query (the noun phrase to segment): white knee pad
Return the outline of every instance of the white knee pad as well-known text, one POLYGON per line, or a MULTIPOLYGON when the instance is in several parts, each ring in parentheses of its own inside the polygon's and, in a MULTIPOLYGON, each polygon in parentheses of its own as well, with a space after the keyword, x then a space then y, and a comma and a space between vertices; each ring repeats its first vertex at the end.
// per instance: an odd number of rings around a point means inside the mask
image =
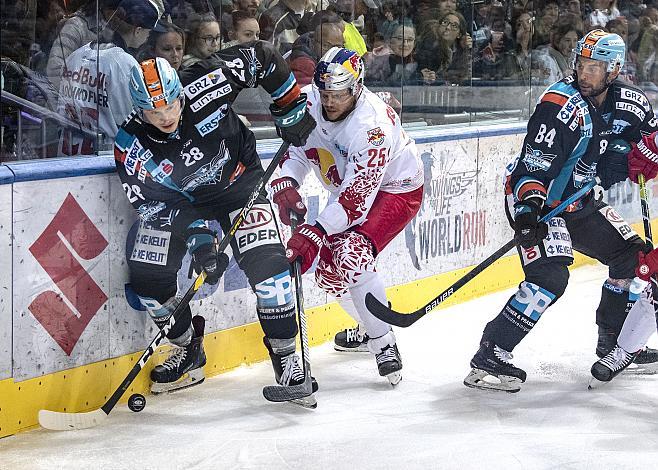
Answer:
POLYGON ((369 340, 367 345, 370 352, 374 354, 380 354, 384 348, 388 346, 392 346, 396 344, 396 341, 394 333, 391 329, 389 332, 384 335, 377 338, 372 338, 369 340))

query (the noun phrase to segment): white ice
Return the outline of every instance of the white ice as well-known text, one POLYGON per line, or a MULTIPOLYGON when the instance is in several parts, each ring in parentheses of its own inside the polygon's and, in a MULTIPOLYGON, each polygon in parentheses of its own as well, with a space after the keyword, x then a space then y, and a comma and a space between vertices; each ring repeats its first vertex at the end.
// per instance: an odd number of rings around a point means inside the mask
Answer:
MULTIPOLYGON (((119 404, 102 427, 73 432, 29 431, 0 440, 0 468, 15 469, 412 469, 658 469, 658 376, 620 376, 600 390, 587 391, 597 334, 594 319, 605 268, 589 266, 574 271, 566 295, 546 312, 538 326, 515 351, 514 363, 528 372, 528 380, 519 393, 484 392, 466 388, 462 384, 485 323, 496 314, 513 290, 497 293, 428 315, 410 328, 396 330, 404 363, 403 380, 395 390, 377 374, 374 358, 368 354, 338 353, 328 344, 311 349, 313 372, 320 385, 317 410, 306 410, 290 404, 269 403, 261 396, 261 388, 272 382, 271 364, 264 362, 209 379, 201 386, 166 396, 148 397, 146 409, 137 415, 119 404)), ((655 334, 649 344, 657 346, 655 334)))

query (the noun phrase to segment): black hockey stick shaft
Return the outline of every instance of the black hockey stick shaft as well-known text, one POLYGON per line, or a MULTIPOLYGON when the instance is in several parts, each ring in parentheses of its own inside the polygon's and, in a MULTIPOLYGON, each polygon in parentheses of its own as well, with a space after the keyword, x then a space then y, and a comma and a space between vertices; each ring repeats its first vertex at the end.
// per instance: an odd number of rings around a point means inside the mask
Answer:
MULTIPOLYGON (((295 293, 300 333, 302 362, 304 368, 305 382, 311 389, 311 372, 310 355, 308 343, 308 337, 306 319, 304 308, 304 302, 301 267, 301 261, 298 257, 292 265, 292 271, 295 287, 295 293)), ((291 211, 290 217, 292 230, 295 231, 297 226, 298 221, 297 214, 291 211)))
POLYGON ((646 185, 646 180, 644 175, 640 173, 638 176, 638 181, 640 189, 640 198, 643 221, 645 236, 645 241, 653 250, 652 230, 650 220, 650 213, 648 199, 648 191, 646 185))
MULTIPOLYGON (((448 298, 514 247, 516 243, 514 239, 512 239, 499 249, 476 266, 468 273, 422 307, 414 312, 408 313, 398 312, 379 302, 371 293, 367 293, 365 301, 368 309, 373 315, 385 322, 394 326, 407 327, 411 325, 436 308, 448 298)), ((542 222, 546 222, 559 214, 566 209, 570 205, 584 196, 599 182, 599 178, 594 178, 543 217, 541 219, 542 222)))
MULTIPOLYGON (((101 408, 108 416, 123 394, 134 380, 152 355, 157 347, 171 329, 205 280, 206 275, 203 271, 195 280, 186 292, 172 314, 168 322, 158 333, 122 382, 112 395, 101 408)), ((245 205, 233 222, 232 226, 219 243, 217 247, 217 253, 223 253, 228 246, 266 184, 271 177, 282 158, 288 149, 289 144, 284 142, 279 149, 252 191, 245 205)))
MULTIPOLYGON (((283 386, 279 385, 267 386, 263 388, 263 395, 268 401, 281 402, 304 398, 310 396, 313 392, 310 357, 306 319, 304 308, 303 290, 301 268, 301 262, 298 258, 292 265, 292 276, 295 287, 295 297, 300 336, 302 362, 304 373, 304 381, 302 384, 290 386, 283 386)), ((294 233, 298 221, 297 214, 292 211, 290 212, 291 228, 294 233)))

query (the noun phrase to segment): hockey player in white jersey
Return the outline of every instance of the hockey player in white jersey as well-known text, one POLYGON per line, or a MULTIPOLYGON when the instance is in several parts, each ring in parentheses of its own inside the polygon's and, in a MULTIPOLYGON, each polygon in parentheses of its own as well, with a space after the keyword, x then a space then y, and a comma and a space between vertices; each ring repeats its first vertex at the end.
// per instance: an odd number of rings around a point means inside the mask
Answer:
POLYGON ((302 258, 302 272, 306 272, 320 255, 314 275, 318 286, 337 299, 345 310, 360 323, 357 327, 336 334, 336 349, 343 350, 366 348, 375 355, 379 373, 395 385, 401 380, 402 363, 391 326, 372 316, 365 305, 365 294, 370 292, 381 302, 386 303, 384 284, 375 270, 375 258, 418 212, 423 196, 423 168, 414 142, 401 127, 400 119, 393 109, 363 85, 364 73, 363 61, 356 52, 334 46, 321 58, 315 70, 314 83, 303 88, 308 96, 307 107, 318 124, 303 147, 291 147, 281 166, 280 178, 272 181, 273 199, 278 204, 280 220, 290 226, 289 212, 294 212, 303 220, 306 210, 297 189, 311 169, 330 195, 328 204, 313 224, 300 225, 288 242, 286 254, 290 262, 302 258))
POLYGON ((111 42, 99 42, 93 41, 84 45, 65 58, 60 84, 59 93, 58 112, 70 119, 88 132, 65 129, 60 137, 58 156, 90 156, 101 150, 107 150, 112 148, 118 129, 133 109, 128 84, 132 67, 138 66, 137 61, 128 51, 139 47, 146 41, 151 30, 157 23, 159 11, 151 0, 123 0, 105 28, 111 28, 114 32, 111 42), (98 135, 95 140, 93 134, 98 135))
MULTIPOLYGON (((656 332, 656 308, 654 296, 655 291, 649 284, 641 294, 640 301, 636 302, 626 318, 622 327, 615 346, 610 352, 593 364, 590 372, 597 381, 608 382, 634 362, 652 334, 656 332)), ((646 179, 654 179, 658 174, 658 131, 644 137, 628 154, 629 177, 633 181, 637 181, 638 174, 643 174, 646 179)), ((646 254, 640 251, 636 276, 648 284, 658 273, 658 248, 646 254)), ((658 373, 658 363, 646 364, 643 373, 658 373)))

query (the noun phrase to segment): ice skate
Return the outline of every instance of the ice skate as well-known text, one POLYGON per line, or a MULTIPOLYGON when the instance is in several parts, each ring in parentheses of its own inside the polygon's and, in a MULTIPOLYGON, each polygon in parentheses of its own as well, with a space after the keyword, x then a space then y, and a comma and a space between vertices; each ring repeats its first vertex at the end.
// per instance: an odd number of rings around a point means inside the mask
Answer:
MULTIPOLYGON (((299 357, 295 351, 295 339, 274 339, 264 338, 264 343, 268 350, 272 363, 275 374, 275 378, 278 384, 284 386, 293 386, 303 384, 305 379, 304 374, 304 370, 300 364, 299 357)), ((307 397, 289 401, 306 408, 317 408, 317 401, 314 394, 318 389, 318 384, 312 376, 312 389, 313 393, 307 397)))
POLYGON ((605 383, 610 381, 630 365, 639 354, 639 352, 633 353, 629 353, 617 345, 606 355, 593 364, 591 371, 593 377, 590 381, 588 388, 590 389, 597 388, 601 382, 605 383))
POLYGON ((368 343, 369 351, 375 354, 379 375, 388 379, 389 383, 393 386, 397 385, 402 379, 402 373, 401 375, 402 365, 401 357, 397 347, 395 337, 392 329, 389 333, 378 338, 370 339, 368 343))
POLYGON ((200 384, 205 378, 203 367, 206 363, 206 356, 203 347, 203 336, 205 321, 202 316, 195 316, 192 321, 193 335, 188 345, 174 348, 164 363, 155 367, 151 372, 151 393, 156 394, 178 390, 200 384))
MULTIPOLYGON (((622 370, 623 374, 634 375, 652 375, 658 373, 658 350, 647 347, 639 351, 632 363, 622 370)), ((599 337, 596 350, 596 354, 600 359, 606 356, 616 345, 616 341, 617 335, 611 330, 599 327, 599 337)))
POLYGON ((360 324, 355 327, 349 328, 341 331, 336 334, 334 340, 334 348, 336 351, 347 352, 368 352, 367 344, 369 339, 369 337, 360 324))
POLYGON ((401 375, 402 365, 401 358, 396 344, 385 347, 379 354, 376 354, 376 359, 379 375, 387 378, 392 386, 397 385, 402 379, 402 373, 401 375))
POLYGON ((512 354, 495 345, 489 341, 483 341, 480 346, 477 352, 470 362, 472 369, 463 382, 467 387, 487 390, 502 391, 513 393, 520 391, 520 383, 525 382, 527 374, 521 369, 516 367, 509 362, 512 358, 512 354))

